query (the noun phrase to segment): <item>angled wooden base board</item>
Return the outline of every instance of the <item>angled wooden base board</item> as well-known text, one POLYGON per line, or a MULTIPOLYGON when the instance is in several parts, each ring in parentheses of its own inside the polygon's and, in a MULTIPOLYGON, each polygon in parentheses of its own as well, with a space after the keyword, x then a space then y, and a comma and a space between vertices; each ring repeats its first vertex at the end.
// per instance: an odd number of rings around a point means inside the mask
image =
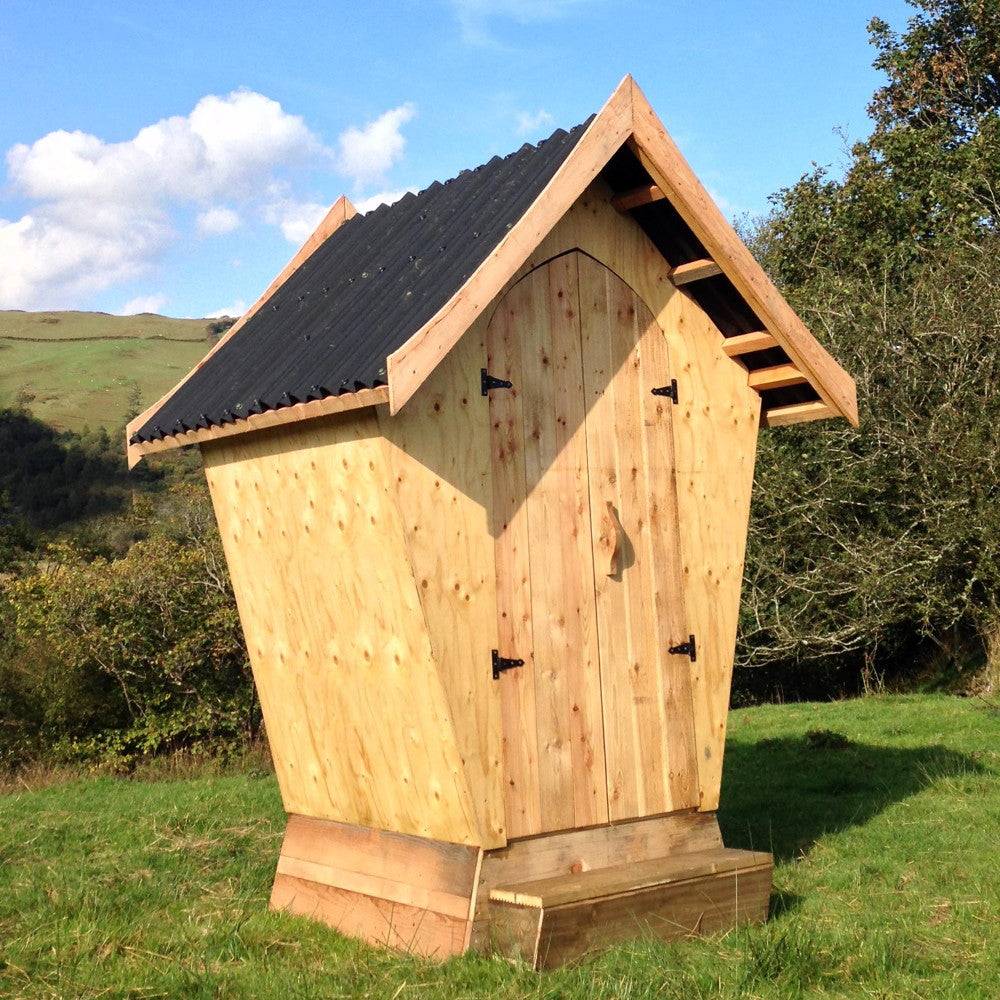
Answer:
POLYGON ((464 952, 468 946, 472 902, 481 851, 475 848, 291 814, 285 834, 270 901, 271 908, 316 919, 347 935, 375 944, 426 957, 442 959, 464 952))
POLYGON ((521 839, 492 851, 295 815, 289 817, 271 897, 272 908, 319 920, 345 934, 382 946, 438 960, 473 949, 523 959, 537 969, 551 968, 618 941, 650 934, 665 939, 712 932, 766 918, 771 888, 771 855, 724 849, 714 813, 685 812, 521 839))

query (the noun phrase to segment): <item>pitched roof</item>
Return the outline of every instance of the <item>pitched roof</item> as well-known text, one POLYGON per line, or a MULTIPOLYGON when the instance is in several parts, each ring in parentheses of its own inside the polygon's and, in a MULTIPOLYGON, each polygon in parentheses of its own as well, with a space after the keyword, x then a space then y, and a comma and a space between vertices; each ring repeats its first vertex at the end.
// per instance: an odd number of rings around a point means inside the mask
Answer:
POLYGON ((133 434, 131 442, 156 440, 181 432, 230 423, 250 415, 387 383, 386 358, 433 316, 476 269, 533 202, 582 135, 589 121, 568 131, 557 130, 548 139, 459 174, 454 178, 347 221, 296 269, 232 339, 228 341, 133 434))
POLYGON ((674 270, 674 281, 699 302, 727 339, 726 352, 748 367, 750 383, 764 396, 763 422, 776 425, 836 415, 858 422, 854 382, 816 340, 773 285, 695 177, 637 86, 627 76, 598 114, 569 132, 557 131, 549 138, 360 217, 342 197, 307 243, 252 308, 188 377, 128 426, 127 435, 130 466, 147 453, 341 410, 389 402, 392 414, 398 411, 584 190, 599 175, 619 196, 616 201, 644 230, 674 270))

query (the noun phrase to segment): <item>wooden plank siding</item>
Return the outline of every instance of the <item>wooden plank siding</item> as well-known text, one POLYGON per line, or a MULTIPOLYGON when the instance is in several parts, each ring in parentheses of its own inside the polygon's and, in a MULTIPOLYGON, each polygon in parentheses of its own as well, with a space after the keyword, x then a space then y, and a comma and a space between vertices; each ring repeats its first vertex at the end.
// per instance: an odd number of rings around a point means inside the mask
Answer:
POLYGON ((695 851, 716 849, 723 846, 716 815, 692 811, 512 841, 506 848, 486 851, 483 856, 478 877, 471 945, 476 950, 489 950, 496 942, 491 924, 494 908, 489 899, 492 890, 504 883, 526 881, 600 869, 695 851))
POLYGON ((489 407, 480 394, 480 372, 485 356, 485 322, 479 321, 471 329, 420 389, 405 411, 393 418, 385 409, 379 410, 379 429, 386 439, 387 479, 394 491, 405 537, 405 554, 416 582, 434 658, 446 698, 483 845, 489 847, 505 844, 500 703, 491 674, 490 651, 497 645, 496 582, 490 515, 492 496, 489 407))
POLYGON ((580 253, 571 255, 578 260, 585 388, 588 410, 586 421, 591 509, 594 513, 595 549, 602 548, 597 512, 610 514, 604 533, 620 533, 624 547, 614 573, 595 572, 608 782, 609 816, 611 821, 687 808, 698 803, 689 661, 667 653, 668 647, 689 635, 682 585, 670 399, 652 395, 652 389, 668 381, 672 372, 666 339, 646 306, 621 279, 593 259, 580 253))
POLYGON ((747 370, 724 353, 725 339, 701 308, 670 280, 669 267, 636 222, 613 209, 611 191, 601 181, 592 184, 512 279, 512 284, 545 261, 577 247, 621 277, 635 291, 666 335, 672 365, 679 382, 680 401, 672 413, 682 562, 686 612, 699 641, 698 657, 691 669, 700 807, 709 811, 718 807, 726 726, 758 428, 760 424, 760 395, 747 386, 747 370))
MULTIPOLYGON (((520 768, 526 761, 518 750, 507 761, 508 798, 515 814, 508 819, 509 837, 601 823, 608 819, 598 637, 596 623, 579 316, 578 277, 576 255, 566 255, 528 276, 502 300, 488 332, 488 358, 501 354, 510 369, 509 355, 517 341, 521 356, 518 392, 523 444, 524 493, 499 497, 500 503, 526 509, 525 518, 507 517, 507 527, 497 539, 498 565, 516 564, 515 546, 527 554, 531 630, 524 629, 524 575, 498 578, 498 613, 505 629, 511 627, 510 649, 504 655, 529 659, 513 683, 533 701, 537 763, 533 788, 520 768), (537 814, 537 821, 523 828, 517 818, 537 814), (529 805, 520 803, 517 789, 537 800, 529 805), (525 692, 530 675, 533 692, 525 692)), ((491 421, 495 426, 511 418, 511 404, 500 400, 507 389, 491 392, 491 421)), ((511 436, 502 434, 494 452, 503 462, 521 460, 516 451, 505 452, 511 436)), ((503 484, 519 484, 520 472, 500 472, 503 484)), ((510 718, 508 723, 520 729, 525 720, 510 718)), ((503 689, 515 670, 499 680, 503 689)))

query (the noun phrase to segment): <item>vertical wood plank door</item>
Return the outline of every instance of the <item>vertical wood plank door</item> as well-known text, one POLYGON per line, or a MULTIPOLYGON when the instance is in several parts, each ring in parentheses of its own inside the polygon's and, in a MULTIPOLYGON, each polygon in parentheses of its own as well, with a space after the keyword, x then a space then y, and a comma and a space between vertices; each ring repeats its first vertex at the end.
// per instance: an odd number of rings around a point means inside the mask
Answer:
POLYGON ((489 374, 512 381, 514 388, 492 390, 490 403, 500 655, 524 659, 525 666, 505 672, 498 681, 504 739, 507 836, 514 837, 690 808, 698 803, 690 661, 667 650, 688 637, 681 578, 670 399, 651 392, 671 379, 666 339, 644 303, 619 277, 587 255, 573 251, 547 262, 516 283, 499 304, 486 334, 489 374))
POLYGON ((524 667, 504 672, 499 682, 504 740, 507 835, 513 837, 607 822, 608 812, 589 492, 579 311, 578 253, 560 257, 530 273, 511 289, 498 306, 487 332, 489 373, 510 380, 515 388, 490 392, 496 552, 499 651, 502 656, 525 659, 524 667))
POLYGON ((619 820, 697 806, 699 800, 690 658, 668 651, 686 640, 691 630, 685 611, 672 425, 673 400, 652 390, 669 385, 673 376, 666 337, 643 301, 616 274, 588 256, 579 253, 579 288, 590 494, 594 534, 595 572, 610 820, 619 820))

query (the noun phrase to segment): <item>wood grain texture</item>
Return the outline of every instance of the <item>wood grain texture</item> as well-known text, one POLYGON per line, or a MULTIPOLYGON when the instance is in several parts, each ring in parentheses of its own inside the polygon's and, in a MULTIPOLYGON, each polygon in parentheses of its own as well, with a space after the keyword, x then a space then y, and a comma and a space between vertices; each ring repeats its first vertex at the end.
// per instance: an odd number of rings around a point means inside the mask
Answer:
POLYGON ((474 320, 493 300, 520 266, 629 136, 632 130, 632 83, 630 77, 625 77, 543 190, 498 246, 440 311, 386 360, 391 396, 391 413, 396 414, 474 320))
MULTIPOLYGON (((449 897, 446 907, 455 907, 455 899, 464 899, 467 914, 472 887, 478 871, 479 848, 293 814, 289 816, 280 856, 284 860, 410 887, 414 890, 449 897)), ((355 888, 335 880, 327 883, 345 888, 355 888)), ((404 903, 414 899, 399 899, 404 903)))
POLYGON ((547 908, 651 889, 708 875, 714 875, 759 866, 770 866, 773 862, 771 854, 726 848, 679 854, 600 869, 495 887, 490 893, 490 900, 518 905, 547 908))
POLYGON ((571 874, 688 852, 714 849, 723 846, 716 815, 692 810, 665 816, 545 835, 514 841, 505 848, 485 852, 481 863, 476 897, 471 946, 478 950, 489 950, 491 946, 491 920, 495 911, 489 899, 491 890, 502 884, 571 874))
POLYGON ((270 900, 270 908, 320 921, 348 936, 358 938, 372 944, 423 957, 441 960, 465 952, 469 920, 442 914, 426 909, 322 884, 280 873, 275 878, 270 900))
POLYGON ((748 373, 748 385, 758 391, 773 389, 802 384, 808 381, 805 375, 792 364, 780 364, 754 370, 748 373))
MULTIPOLYGON (((628 893, 538 910, 542 917, 534 949, 536 970, 555 968, 599 948, 645 935, 666 940, 713 933, 752 923, 761 923, 767 918, 772 882, 772 865, 766 864, 715 875, 708 875, 628 893)), ((520 908, 500 906, 498 910, 520 908)))
POLYGON ((836 417, 837 415, 827 404, 820 400, 771 408, 762 415, 761 426, 770 427, 788 426, 792 424, 836 417))
POLYGON ((608 780, 609 816, 613 820, 679 810, 699 803, 689 662, 666 652, 669 646, 682 641, 689 633, 681 578, 678 516, 670 400, 652 395, 652 389, 668 381, 672 371, 666 339, 645 304, 620 278, 588 256, 576 254, 578 261, 585 388, 588 410, 586 421, 591 510, 613 512, 603 531, 595 519, 595 548, 624 546, 616 573, 595 575, 608 780))
POLYGON ((670 275, 673 283, 678 286, 711 277, 722 273, 722 268, 714 261, 710 259, 701 259, 681 264, 671 269, 670 275))
POLYGON ((479 844, 479 825, 454 728, 451 710, 434 657, 417 585, 406 557, 406 531, 397 507, 386 446, 373 413, 365 413, 228 439, 203 446, 205 466, 286 811, 465 844, 479 844))
POLYGON ((408 557, 428 629, 433 656, 450 709, 458 747, 475 808, 481 844, 490 847, 506 843, 500 705, 490 667, 490 651, 497 646, 496 575, 490 517, 492 498, 489 407, 480 394, 480 371, 486 355, 484 340, 485 322, 477 322, 418 391, 405 411, 393 418, 381 409, 377 421, 387 443, 388 471, 400 513, 408 557))
POLYGON ((825 401, 854 425, 858 423, 856 389, 853 380, 817 341, 785 300, 721 213, 684 158, 634 80, 632 86, 632 138, 628 141, 654 182, 661 188, 709 253, 799 369, 807 374, 810 382, 825 401))
POLYGON ((496 683, 500 703, 504 762, 505 813, 508 837, 524 836, 542 828, 539 770, 538 720, 536 710, 536 672, 532 610, 532 579, 528 520, 522 366, 522 325, 536 325, 535 313, 538 303, 525 290, 501 300, 488 327, 486 365, 491 373, 512 383, 511 390, 489 393, 493 498, 493 532, 495 551, 498 649, 501 656, 524 659, 523 667, 504 673, 496 683))
MULTIPOLYGON (((524 494, 510 500, 525 508, 531 618, 531 662, 519 670, 532 675, 537 756, 537 785, 530 789, 524 775, 511 769, 521 758, 513 755, 508 761, 508 800, 516 787, 537 798, 538 824, 526 829, 510 823, 511 836, 600 823, 608 819, 598 645, 594 588, 579 317, 578 273, 576 255, 567 255, 534 272, 505 297, 488 334, 491 356, 497 353, 493 341, 519 339, 521 358, 519 397, 523 430, 524 494)), ((525 598, 510 591, 520 587, 519 578, 498 577, 498 614, 515 628, 510 656, 530 648, 514 606, 525 598)), ((495 426, 509 415, 493 403, 505 390, 491 392, 491 421, 495 426)), ((497 551, 525 543, 500 535, 497 551)), ((537 811, 514 802, 515 816, 537 811)), ((498 454, 509 446, 509 436, 493 449, 498 454)), ((497 555, 501 566, 512 562, 511 555, 497 555)))
POLYGON ((760 396, 747 386, 746 368, 724 354, 725 339, 707 316, 687 294, 673 286, 665 261, 637 224, 611 207, 611 192, 598 181, 585 192, 514 277, 516 281, 554 256, 578 248, 620 276, 639 296, 666 335, 671 362, 680 386, 680 403, 672 412, 685 609, 699 643, 698 661, 691 667, 701 808, 712 810, 718 805, 726 724, 757 436, 760 420, 760 396))
POLYGON ((739 357, 752 352, 772 349, 778 346, 777 342, 771 334, 764 330, 760 330, 725 338, 723 350, 728 357, 739 357))
POLYGON ((388 404, 388 388, 383 386, 324 398, 251 415, 235 423, 194 430, 131 446, 136 460, 131 462, 130 469, 144 456, 248 433, 358 409, 388 404))
POLYGON ((654 184, 646 184, 617 195, 612 200, 612 205, 620 212, 626 212, 638 207, 657 201, 662 200, 667 196, 654 184))
MULTIPOLYGON (((126 451, 129 469, 133 468, 145 455, 198 442, 209 438, 189 439, 187 435, 174 435, 160 441, 131 445, 129 440, 177 391, 183 385, 219 350, 242 329, 246 323, 305 260, 328 238, 347 221, 357 214, 356 209, 346 196, 341 195, 331 207, 314 232, 253 304, 225 333, 199 363, 170 390, 155 403, 129 422, 126 428, 126 451)), ((300 413, 293 419, 303 419, 307 416, 317 416, 323 413, 311 411, 305 414, 300 413)), ((243 428, 242 423, 228 426, 241 428, 231 433, 252 429, 249 425, 243 428)), ((371 405, 372 399, 359 405, 371 405)))

